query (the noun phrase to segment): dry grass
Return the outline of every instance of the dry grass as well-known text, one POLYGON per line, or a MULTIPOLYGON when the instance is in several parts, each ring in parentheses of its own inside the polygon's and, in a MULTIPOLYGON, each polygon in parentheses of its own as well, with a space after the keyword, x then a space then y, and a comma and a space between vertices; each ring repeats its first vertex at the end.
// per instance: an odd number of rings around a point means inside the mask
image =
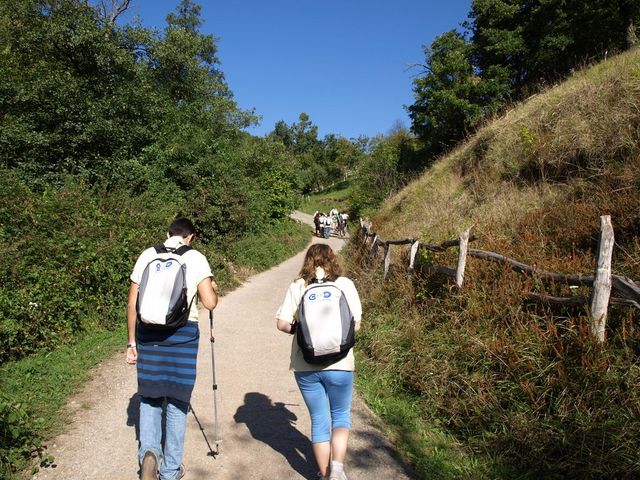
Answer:
MULTIPOLYGON (((590 294, 586 288, 575 293, 563 285, 545 285, 506 269, 473 259, 469 261, 463 290, 455 289, 448 281, 425 272, 408 281, 396 249, 390 279, 383 283, 380 272, 361 269, 362 251, 353 243, 347 253, 360 290, 367 292, 365 306, 368 324, 359 347, 372 372, 380 372, 397 393, 411 397, 425 424, 436 422, 461 442, 461 449, 490 460, 468 478, 637 478, 640 474, 637 446, 640 441, 640 335, 638 311, 625 307, 610 308, 607 343, 603 348, 592 343, 585 309, 542 306, 523 301, 523 292, 535 291, 564 296, 590 294)), ((592 273, 599 234, 599 215, 611 214, 615 230, 614 271, 640 281, 640 49, 636 49, 575 74, 570 80, 530 99, 482 129, 387 202, 372 222, 383 239, 418 237, 431 243, 453 238, 470 225, 481 239, 477 247, 497 252, 546 269, 568 273, 592 273)), ((425 254, 420 260, 423 268, 431 262, 455 266, 454 251, 443 254, 425 254)))
POLYGON ((567 186, 578 188, 597 177, 616 175, 626 184, 637 185, 636 180, 622 177, 634 176, 640 163, 640 49, 636 49, 578 73, 566 82, 534 97, 483 128, 467 142, 439 161, 420 178, 408 186, 387 202, 374 220, 374 227, 385 239, 418 236, 431 239, 441 238, 471 225, 494 232, 513 223, 528 212, 567 193, 567 186))

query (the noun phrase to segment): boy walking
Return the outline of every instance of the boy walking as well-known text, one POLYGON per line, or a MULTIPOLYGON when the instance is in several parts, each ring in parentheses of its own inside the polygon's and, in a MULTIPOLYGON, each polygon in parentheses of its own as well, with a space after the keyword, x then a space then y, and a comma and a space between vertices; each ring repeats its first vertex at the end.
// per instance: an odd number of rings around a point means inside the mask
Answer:
MULTIPOLYGON (((179 218, 171 222, 165 243, 145 250, 136 261, 131 277, 127 311, 128 340, 126 360, 130 364, 137 365, 138 391, 140 398, 139 430, 140 434, 138 456, 142 480, 176 480, 185 475, 185 469, 182 463, 187 414, 196 376, 196 365, 199 335, 198 322, 198 303, 208 310, 213 310, 217 304, 217 288, 208 262, 204 255, 190 246, 195 236, 195 227, 189 219, 179 218), (156 273, 173 268, 178 265, 181 270, 177 277, 186 289, 186 306, 183 315, 173 324, 176 314, 166 315, 167 325, 151 323, 141 311, 139 302, 143 295, 145 305, 149 304, 151 312, 164 302, 162 289, 155 289, 150 278, 156 273), (165 421, 165 442, 161 445, 163 416, 165 421), (199 302, 194 301, 197 295, 199 302)), ((169 302, 174 302, 175 288, 169 302)))

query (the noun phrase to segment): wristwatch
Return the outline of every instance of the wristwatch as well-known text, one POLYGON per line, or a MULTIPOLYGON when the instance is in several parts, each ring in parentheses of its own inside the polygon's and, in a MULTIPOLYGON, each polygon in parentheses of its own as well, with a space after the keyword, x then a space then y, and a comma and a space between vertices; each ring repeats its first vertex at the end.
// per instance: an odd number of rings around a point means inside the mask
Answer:
POLYGON ((136 347, 136 343, 128 343, 127 346, 127 348, 132 348, 136 347))

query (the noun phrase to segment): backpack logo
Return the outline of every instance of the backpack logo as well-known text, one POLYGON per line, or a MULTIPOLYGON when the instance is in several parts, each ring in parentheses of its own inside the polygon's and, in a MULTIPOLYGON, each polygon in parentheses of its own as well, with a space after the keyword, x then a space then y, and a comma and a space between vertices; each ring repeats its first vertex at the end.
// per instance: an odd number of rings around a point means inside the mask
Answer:
POLYGON ((139 288, 136 306, 138 321, 146 325, 161 329, 174 329, 182 326, 187 322, 193 298, 189 301, 187 297, 187 288, 186 279, 187 265, 180 257, 192 248, 185 245, 175 250, 169 250, 163 245, 154 246, 157 256, 147 264, 143 272, 139 288))

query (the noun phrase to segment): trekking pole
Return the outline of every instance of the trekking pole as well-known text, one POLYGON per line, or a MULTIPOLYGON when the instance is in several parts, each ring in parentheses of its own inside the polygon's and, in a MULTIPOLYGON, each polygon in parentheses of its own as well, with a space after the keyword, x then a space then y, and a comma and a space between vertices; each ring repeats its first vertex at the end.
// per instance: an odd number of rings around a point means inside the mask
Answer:
POLYGON ((210 338, 211 350, 212 372, 212 388, 213 392, 214 414, 214 441, 216 445, 216 454, 219 454, 219 444, 221 440, 219 436, 218 414, 217 401, 217 387, 215 371, 215 358, 214 351, 215 339, 213 331, 213 313, 210 309, 209 313, 210 325, 210 338))

